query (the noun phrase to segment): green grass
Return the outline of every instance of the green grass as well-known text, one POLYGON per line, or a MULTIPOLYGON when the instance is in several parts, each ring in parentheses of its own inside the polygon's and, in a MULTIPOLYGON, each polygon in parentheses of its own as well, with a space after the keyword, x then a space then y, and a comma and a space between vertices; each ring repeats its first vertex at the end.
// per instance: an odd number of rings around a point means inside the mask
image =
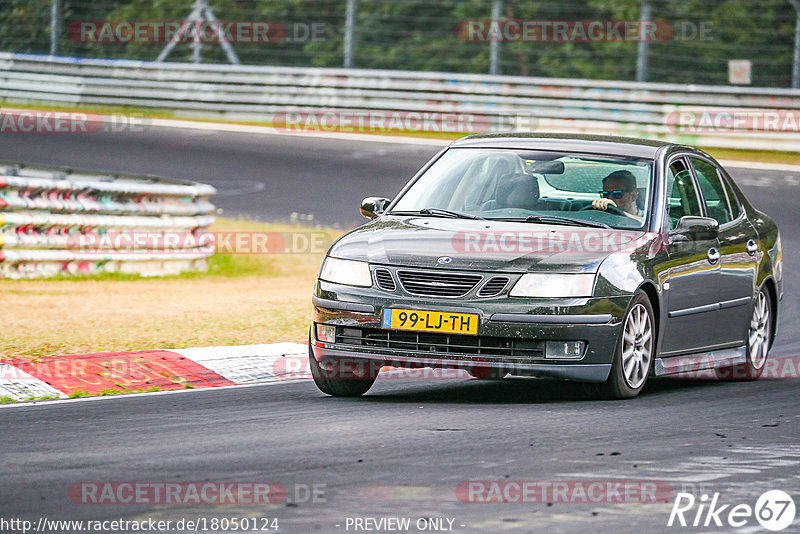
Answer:
POLYGON ((22 399, 16 399, 12 397, 8 396, 0 396, 0 404, 5 404, 19 402, 27 402, 42 401, 46 400, 57 399, 61 397, 54 395, 45 395, 43 396, 30 396, 26 398, 22 399))
POLYGON ((750 150, 708 147, 699 147, 703 150, 717 159, 730 160, 771 163, 792 164, 800 164, 800 152, 769 151, 757 150, 750 150))
MULTIPOLYGON (((26 360, 69 354, 162 349, 223 345, 259 344, 286 341, 301 342, 305 340, 311 315, 311 292, 325 252, 315 251, 306 253, 220 254, 212 256, 208 273, 187 273, 165 277, 141 277, 137 275, 109 273, 37 280, 0 280, 4 306, 15 311, 4 323, 5 333, 0 339, 0 360, 20 358, 26 360)), ((210 230, 238 232, 324 232, 331 242, 342 233, 338 230, 321 230, 308 227, 261 223, 249 220, 220 219, 210 230)))
MULTIPOLYGON (((221 278, 231 278, 261 276, 269 276, 273 270, 269 262, 261 258, 242 255, 220 254, 215 254, 208 259, 208 270, 204 272, 184 272, 179 274, 156 277, 161 280, 193 280, 216 277, 221 278)), ((109 272, 70 275, 61 274, 45 279, 49 281, 75 283, 86 281, 144 281, 154 278, 131 273, 109 272)), ((24 283, 26 280, 6 280, 2 283, 24 283)))
MULTIPOLYGON (((154 386, 147 388, 125 389, 104 389, 99 392, 97 396, 105 396, 135 393, 148 393, 161 391, 160 386, 154 386)), ((0 396, 0 404, 6 404, 20 402, 26 402, 41 401, 61 398, 55 395, 46 395, 44 396, 30 396, 24 399, 18 399, 8 396, 0 396)), ((74 390, 67 398, 80 398, 93 396, 90 392, 79 390, 74 390)))

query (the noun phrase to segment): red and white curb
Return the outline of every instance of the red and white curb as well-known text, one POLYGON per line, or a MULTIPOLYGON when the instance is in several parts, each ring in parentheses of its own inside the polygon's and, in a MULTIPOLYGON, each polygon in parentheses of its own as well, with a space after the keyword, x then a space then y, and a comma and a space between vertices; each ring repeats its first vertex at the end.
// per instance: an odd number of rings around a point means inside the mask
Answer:
POLYGON ((0 366, 0 399, 23 401, 47 397, 94 396, 123 392, 160 391, 258 384, 308 376, 295 369, 307 358, 308 348, 307 344, 285 342, 273 344, 211 347, 125 352, 110 352, 91 354, 44 357, 31 360, 5 360, 0 366))
POLYGON ((273 344, 176 349, 173 351, 207 368, 237 385, 246 385, 273 381, 293 376, 292 370, 296 365, 299 357, 303 362, 308 356, 308 345, 285 342, 273 344), (290 359, 291 363, 284 363, 290 359))

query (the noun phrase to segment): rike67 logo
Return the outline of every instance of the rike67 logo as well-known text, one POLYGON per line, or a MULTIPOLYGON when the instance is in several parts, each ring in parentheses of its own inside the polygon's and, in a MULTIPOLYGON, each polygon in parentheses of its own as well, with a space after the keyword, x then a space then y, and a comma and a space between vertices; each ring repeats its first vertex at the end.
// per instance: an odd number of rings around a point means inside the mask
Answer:
POLYGON ((758 497, 754 506, 744 503, 733 504, 729 503, 724 504, 720 503, 720 493, 716 492, 711 496, 704 494, 698 499, 691 493, 680 492, 676 495, 667 525, 671 527, 675 526, 690 527, 731 527, 738 528, 752 523, 754 518, 760 526, 770 531, 782 531, 793 523, 796 511, 794 501, 790 495, 780 490, 770 490, 758 497))

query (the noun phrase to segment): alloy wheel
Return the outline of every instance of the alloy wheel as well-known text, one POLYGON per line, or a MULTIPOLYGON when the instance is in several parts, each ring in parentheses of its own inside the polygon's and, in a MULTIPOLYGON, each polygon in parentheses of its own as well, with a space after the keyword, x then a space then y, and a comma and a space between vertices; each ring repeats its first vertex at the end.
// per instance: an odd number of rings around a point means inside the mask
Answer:
POLYGON ((765 363, 769 349, 770 337, 770 312, 766 296, 763 291, 760 291, 756 300, 749 330, 749 342, 750 356, 752 364, 755 369, 761 369, 765 363))
POLYGON ((649 371, 652 356, 653 332, 651 319, 647 309, 641 303, 637 303, 630 311, 626 319, 623 335, 622 354, 623 373, 627 385, 633 389, 639 388, 646 379, 649 371))

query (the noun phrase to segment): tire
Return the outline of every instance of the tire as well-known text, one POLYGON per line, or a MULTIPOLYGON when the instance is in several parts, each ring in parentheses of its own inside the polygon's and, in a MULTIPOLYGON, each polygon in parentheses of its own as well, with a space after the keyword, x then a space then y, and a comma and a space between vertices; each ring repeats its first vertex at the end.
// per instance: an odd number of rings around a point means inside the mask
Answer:
POLYGON ((770 294, 766 289, 761 288, 755 298, 753 305, 753 312, 748 329, 746 349, 746 361, 741 364, 717 369, 716 374, 719 379, 725 381, 750 381, 757 380, 763 374, 772 340, 772 306, 770 294))
POLYGON ((321 368, 314 355, 311 343, 309 343, 309 363, 312 376, 315 383, 319 390, 328 395, 338 397, 359 397, 368 391, 374 383, 380 369, 380 365, 369 360, 359 360, 358 364, 366 374, 365 378, 360 376, 340 365, 336 371, 328 372, 321 368))
POLYGON ((473 378, 480 380, 503 380, 508 373, 507 371, 488 367, 476 367, 469 368, 467 371, 473 378))
POLYGON ((638 291, 633 297, 622 322, 622 328, 613 358, 611 371, 607 380, 600 384, 587 384, 587 390, 596 397, 603 399, 633 399, 643 390, 655 360, 656 334, 653 309, 649 299, 643 291, 638 291))

